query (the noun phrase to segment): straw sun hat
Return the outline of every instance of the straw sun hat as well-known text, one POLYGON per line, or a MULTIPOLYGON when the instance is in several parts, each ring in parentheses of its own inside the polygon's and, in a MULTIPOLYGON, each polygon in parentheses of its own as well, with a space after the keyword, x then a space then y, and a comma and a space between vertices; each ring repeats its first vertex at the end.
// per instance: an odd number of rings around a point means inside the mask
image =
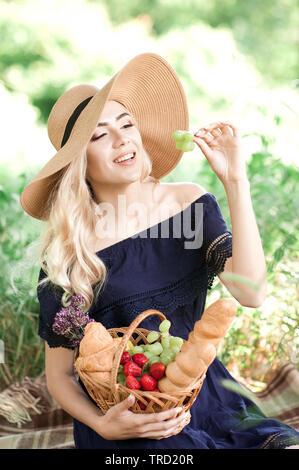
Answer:
POLYGON ((59 97, 52 109, 48 121, 48 135, 57 152, 45 165, 21 193, 20 202, 24 210, 31 216, 40 220, 47 220, 44 207, 53 185, 62 174, 65 168, 75 157, 79 156, 83 149, 88 143, 97 124, 107 100, 113 100, 118 102, 126 108, 136 119, 144 148, 152 160, 152 171, 150 175, 157 179, 161 179, 175 168, 183 155, 183 151, 176 149, 176 144, 172 134, 176 129, 189 130, 189 117, 185 94, 182 86, 176 73, 164 58, 154 53, 144 53, 134 57, 100 89, 94 86, 86 84, 74 86, 59 97))

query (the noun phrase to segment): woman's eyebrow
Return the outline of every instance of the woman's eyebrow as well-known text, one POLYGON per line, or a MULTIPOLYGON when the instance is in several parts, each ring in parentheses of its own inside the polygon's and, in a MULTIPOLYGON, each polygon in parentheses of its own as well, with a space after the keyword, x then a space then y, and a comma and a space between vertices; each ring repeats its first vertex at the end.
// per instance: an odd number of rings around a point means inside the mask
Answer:
MULTIPOLYGON (((125 116, 129 116, 132 117, 127 113, 125 112, 121 114, 115 118, 115 121, 117 121, 123 117, 125 116)), ((106 126, 110 123, 106 122, 99 122, 97 125, 97 127, 106 126)))

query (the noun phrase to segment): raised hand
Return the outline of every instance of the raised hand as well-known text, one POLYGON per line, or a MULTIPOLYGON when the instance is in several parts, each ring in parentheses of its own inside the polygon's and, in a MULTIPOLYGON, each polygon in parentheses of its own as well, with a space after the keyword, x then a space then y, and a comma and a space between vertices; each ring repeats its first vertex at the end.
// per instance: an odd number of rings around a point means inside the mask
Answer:
POLYGON ((202 151, 209 163, 212 169, 223 184, 236 181, 247 179, 244 145, 241 138, 239 129, 229 121, 218 121, 208 125, 207 127, 200 128, 194 135, 193 140, 202 151))

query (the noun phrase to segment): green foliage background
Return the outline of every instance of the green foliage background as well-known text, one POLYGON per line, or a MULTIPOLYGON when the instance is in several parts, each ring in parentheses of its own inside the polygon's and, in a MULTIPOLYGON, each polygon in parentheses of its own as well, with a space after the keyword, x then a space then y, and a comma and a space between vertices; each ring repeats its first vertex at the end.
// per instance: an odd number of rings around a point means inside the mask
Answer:
MULTIPOLYGON (((2 133, 2 152, 0 168, 0 282, 0 338, 5 342, 5 362, 0 365, 0 390, 15 380, 21 380, 25 375, 35 377, 44 370, 44 344, 37 334, 39 306, 36 295, 36 284, 39 270, 38 259, 38 242, 42 223, 28 216, 20 206, 19 197, 23 188, 54 153, 47 137, 46 123, 51 108, 61 93, 76 83, 92 83, 102 87, 123 64, 139 53, 151 51, 162 55, 169 61, 180 77, 186 93, 190 114, 190 129, 196 129, 217 119, 230 119, 240 126, 248 147, 247 170, 253 204, 267 262, 269 288, 267 301, 258 310, 240 306, 238 316, 221 344, 217 355, 235 377, 242 377, 258 390, 270 376, 269 372, 287 360, 299 366, 298 293, 298 167, 296 163, 298 140, 298 57, 296 52, 298 23, 295 1, 290 0, 265 2, 234 0, 204 2, 200 0, 152 0, 136 1, 104 0, 100 1, 74 0, 71 7, 68 1, 19 1, 0 1, 0 96, 4 112, 0 118, 2 133)), ((198 148, 184 157, 174 171, 161 181, 195 181, 216 195, 226 221, 231 230, 229 210, 224 189, 198 148)), ((215 279, 214 289, 209 293, 208 304, 229 292, 215 279)))

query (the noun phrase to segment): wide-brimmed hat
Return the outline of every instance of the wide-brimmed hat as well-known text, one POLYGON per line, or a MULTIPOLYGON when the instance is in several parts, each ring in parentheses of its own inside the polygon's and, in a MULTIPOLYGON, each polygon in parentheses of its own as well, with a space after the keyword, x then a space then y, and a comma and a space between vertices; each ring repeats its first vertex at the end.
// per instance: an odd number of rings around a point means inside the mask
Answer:
POLYGON ((164 58, 154 53, 144 53, 134 57, 100 89, 92 85, 84 84, 74 86, 59 97, 52 109, 48 121, 48 135, 57 152, 22 191, 20 201, 23 208, 30 216, 40 220, 47 220, 45 206, 51 190, 70 162, 80 154, 91 138, 107 100, 113 100, 118 102, 126 108, 136 119, 144 148, 152 160, 152 170, 150 176, 159 180, 175 168, 183 155, 183 151, 176 149, 176 143, 173 137, 173 132, 179 129, 188 130, 189 124, 189 115, 184 90, 176 73, 164 58))

